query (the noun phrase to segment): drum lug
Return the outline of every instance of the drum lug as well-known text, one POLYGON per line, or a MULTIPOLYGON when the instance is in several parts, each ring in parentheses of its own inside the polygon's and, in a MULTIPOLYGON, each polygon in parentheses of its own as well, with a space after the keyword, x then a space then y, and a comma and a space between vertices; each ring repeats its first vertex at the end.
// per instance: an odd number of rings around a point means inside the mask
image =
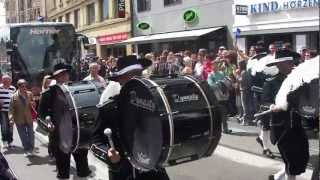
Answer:
POLYGON ((180 142, 179 144, 175 144, 172 146, 166 146, 168 147, 164 146, 161 148, 164 150, 169 148, 173 148, 182 146, 182 144, 180 142))
MULTIPOLYGON (((168 113, 162 113, 161 112, 160 117, 167 116, 170 114, 168 113)), ((180 113, 179 111, 174 111, 176 112, 172 112, 171 115, 176 115, 180 113)))
POLYGON ((171 147, 173 148, 182 146, 182 144, 180 142, 179 144, 175 144, 172 146, 171 147))

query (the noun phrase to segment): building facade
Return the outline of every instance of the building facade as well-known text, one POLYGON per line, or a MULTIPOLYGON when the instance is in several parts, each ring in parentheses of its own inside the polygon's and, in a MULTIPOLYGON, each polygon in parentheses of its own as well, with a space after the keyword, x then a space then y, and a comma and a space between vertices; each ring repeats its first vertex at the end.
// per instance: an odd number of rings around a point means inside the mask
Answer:
POLYGON ((238 10, 244 11, 237 13, 243 15, 236 15, 234 28, 238 28, 240 31, 240 37, 238 40, 238 45, 242 50, 247 50, 258 42, 263 42, 266 47, 273 42, 277 47, 281 47, 285 43, 290 43, 295 51, 300 52, 302 48, 308 48, 316 50, 320 49, 319 42, 320 42, 319 35, 319 0, 279 0, 275 1, 261 0, 254 0, 250 1, 244 0, 235 0, 235 5, 240 5, 244 8, 238 10))
POLYGON ((40 17, 45 17, 46 15, 46 10, 45 6, 46 1, 42 0, 5 0, 6 18, 6 23, 18 23, 29 22, 39 20, 40 17))
POLYGON ((125 40, 131 37, 131 25, 130 2, 129 0, 51 0, 47 2, 47 13, 50 21, 61 22, 71 22, 75 27, 77 32, 88 36, 90 44, 90 49, 88 53, 93 53, 99 57, 116 56, 122 56, 131 53, 131 46, 119 45, 115 43, 125 40))
POLYGON ((133 33, 135 38, 122 42, 132 44, 133 44, 136 51, 143 53, 150 51, 158 52, 166 49, 174 51, 186 50, 187 49, 195 51, 200 48, 206 48, 213 51, 217 50, 219 46, 223 45, 228 47, 232 47, 232 33, 233 21, 232 8, 233 0, 190 0, 186 1, 180 0, 133 0, 133 33))

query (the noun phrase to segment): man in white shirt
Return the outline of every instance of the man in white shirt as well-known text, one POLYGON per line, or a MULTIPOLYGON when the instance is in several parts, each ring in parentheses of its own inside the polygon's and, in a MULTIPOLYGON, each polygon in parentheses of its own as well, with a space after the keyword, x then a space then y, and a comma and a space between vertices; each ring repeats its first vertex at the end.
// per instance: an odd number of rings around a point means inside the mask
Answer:
POLYGON ((105 88, 107 83, 106 83, 105 79, 98 74, 98 73, 100 69, 100 65, 94 62, 89 65, 89 69, 90 73, 88 76, 83 79, 83 80, 88 81, 92 81, 98 88, 99 89, 103 89, 105 88))

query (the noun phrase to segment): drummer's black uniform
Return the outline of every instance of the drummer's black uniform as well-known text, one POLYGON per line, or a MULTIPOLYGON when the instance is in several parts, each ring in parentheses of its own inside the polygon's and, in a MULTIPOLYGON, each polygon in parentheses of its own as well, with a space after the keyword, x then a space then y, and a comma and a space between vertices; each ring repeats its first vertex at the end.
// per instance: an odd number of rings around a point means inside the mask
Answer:
MULTIPOLYGON (((268 107, 272 104, 274 103, 276 95, 280 88, 282 83, 286 77, 284 75, 280 74, 277 75, 266 79, 264 84, 263 87, 262 102, 261 102, 264 106, 268 107)), ((262 117, 261 118, 260 120, 262 125, 263 130, 270 130, 270 123, 271 115, 266 115, 262 117)))
MULTIPOLYGON (((271 121, 271 140, 272 144, 277 144, 279 150, 284 161, 286 165, 286 172, 291 175, 298 175, 305 172, 306 167, 309 157, 308 145, 308 141, 305 133, 301 125, 301 117, 296 113, 289 107, 288 111, 283 111, 272 114, 271 121)), ((274 103, 276 95, 280 88, 283 81, 284 81, 285 77, 284 75, 278 74, 277 76, 270 80, 265 83, 264 90, 264 101, 267 102, 274 103)), ((292 97, 293 102, 294 101, 295 97, 292 97)))
MULTIPOLYGON (((69 178, 71 152, 66 154, 61 148, 61 142, 60 144, 61 139, 59 129, 60 122, 63 117, 56 113, 54 109, 59 108, 63 108, 67 107, 66 104, 66 100, 62 101, 59 100, 60 103, 58 107, 52 102, 57 102, 56 98, 57 99, 61 99, 59 97, 62 92, 61 91, 58 86, 51 86, 48 90, 42 93, 39 104, 39 112, 40 118, 45 119, 45 117, 50 116, 52 123, 55 127, 51 135, 51 141, 52 139, 51 145, 54 152, 54 155, 56 159, 56 164, 58 173, 57 176, 59 178, 69 178), (52 100, 55 99, 55 101, 52 100)), ((88 155, 88 149, 78 149, 72 154, 76 163, 77 171, 77 175, 80 177, 84 177, 88 176, 91 172, 88 166, 87 153, 88 155)), ((63 136, 64 140, 69 137, 64 137, 63 136)))
POLYGON ((109 180, 169 180, 169 178, 164 168, 158 171, 154 171, 142 172, 137 170, 133 168, 129 161, 127 160, 121 147, 117 133, 118 133, 117 127, 118 111, 118 100, 120 99, 116 96, 109 99, 109 100, 99 107, 99 117, 96 124, 93 137, 93 145, 106 153, 102 157, 109 166, 109 180), (116 150, 120 152, 121 160, 118 164, 114 164, 106 157, 108 149, 110 148, 109 142, 108 142, 106 137, 103 132, 106 128, 110 128, 112 131, 112 138, 115 145, 116 150), (135 173, 136 178, 132 178, 135 173))

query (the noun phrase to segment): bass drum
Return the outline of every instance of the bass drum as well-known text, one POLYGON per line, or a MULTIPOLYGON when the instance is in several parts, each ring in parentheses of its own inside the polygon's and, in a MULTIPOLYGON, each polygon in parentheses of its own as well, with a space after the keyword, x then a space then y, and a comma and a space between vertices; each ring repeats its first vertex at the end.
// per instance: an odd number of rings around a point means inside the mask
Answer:
POLYGON ((132 165, 141 170, 146 171, 157 169, 163 167, 175 165, 209 156, 213 153, 221 137, 221 120, 218 106, 216 101, 206 82, 202 83, 192 77, 184 76, 185 77, 151 79, 141 78, 131 79, 122 89, 120 95, 119 109, 120 113, 119 124, 119 132, 120 140, 125 153, 132 165))
MULTIPOLYGON (((67 105, 66 110, 60 110, 65 113, 69 113, 64 115, 66 117, 70 117, 72 122, 73 140, 71 150, 72 152, 79 148, 88 148, 91 143, 90 141, 93 131, 94 125, 98 115, 98 109, 96 106, 98 103, 101 96, 96 86, 92 82, 86 81, 80 81, 82 82, 71 83, 64 85, 56 85, 57 89, 62 91, 67 105)), ((64 126, 64 122, 60 120, 59 126, 64 126)), ((53 101, 60 101, 59 98, 54 98, 53 101)), ((53 111, 57 113, 60 108, 58 106, 57 109, 53 111)), ((51 103, 57 104, 56 102, 51 103)))

